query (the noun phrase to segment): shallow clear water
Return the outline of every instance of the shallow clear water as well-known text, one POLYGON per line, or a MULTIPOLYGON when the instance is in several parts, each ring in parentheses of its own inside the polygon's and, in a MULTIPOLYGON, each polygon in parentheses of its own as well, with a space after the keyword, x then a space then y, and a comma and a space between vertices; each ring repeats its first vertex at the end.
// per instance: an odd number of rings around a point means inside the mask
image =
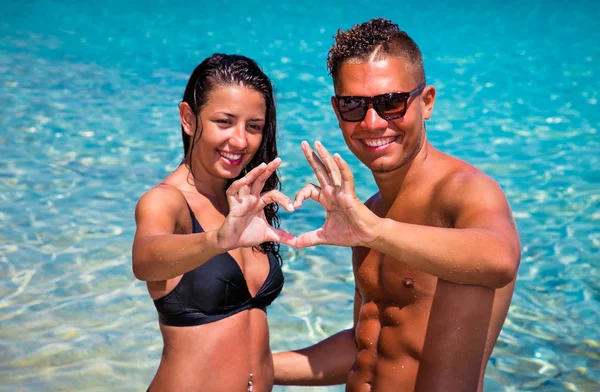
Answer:
MULTIPOLYGON (((284 191, 292 195, 313 177, 298 148, 301 139, 319 140, 348 159, 356 173, 359 197, 365 199, 376 190, 370 174, 348 153, 328 103, 332 88, 324 63, 335 31, 380 15, 391 18, 412 35, 423 50, 428 81, 439 89, 436 109, 428 125, 429 139, 440 149, 478 165, 503 186, 513 207, 523 242, 523 257, 513 304, 486 374, 486 391, 595 391, 600 383, 600 285, 598 265, 600 242, 599 104, 600 15, 594 2, 523 2, 509 6, 486 0, 464 9, 446 2, 425 7, 386 1, 359 1, 344 9, 339 2, 294 3, 247 1, 243 5, 191 4, 172 5, 167 2, 107 2, 101 7, 63 0, 22 2, 3 1, 0 22, 0 390, 38 391, 43 390, 144 390, 156 371, 162 346, 154 309, 142 283, 135 280, 130 269, 130 248, 134 227, 132 211, 139 196, 175 168, 181 158, 177 105, 190 72, 201 59, 214 52, 242 53, 256 59, 274 80, 277 92, 284 191)), ((286 288, 269 310, 273 350, 302 347, 350 325, 353 283, 348 249, 319 247, 300 251, 284 248, 286 288)), ((282 225, 295 233, 319 226, 325 215, 315 203, 307 203, 300 212, 282 216, 282 225)), ((277 387, 275 391, 298 391, 307 389, 277 387)), ((341 386, 313 390, 341 391, 341 386)))

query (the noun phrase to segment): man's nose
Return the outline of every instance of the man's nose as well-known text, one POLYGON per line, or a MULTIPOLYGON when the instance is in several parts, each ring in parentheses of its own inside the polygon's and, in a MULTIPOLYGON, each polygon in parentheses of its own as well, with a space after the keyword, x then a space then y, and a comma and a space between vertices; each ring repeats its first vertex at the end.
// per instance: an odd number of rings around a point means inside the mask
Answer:
POLYGON ((388 121, 382 118, 373 107, 372 105, 369 105, 366 115, 361 124, 364 129, 371 130, 385 129, 388 125, 388 121))

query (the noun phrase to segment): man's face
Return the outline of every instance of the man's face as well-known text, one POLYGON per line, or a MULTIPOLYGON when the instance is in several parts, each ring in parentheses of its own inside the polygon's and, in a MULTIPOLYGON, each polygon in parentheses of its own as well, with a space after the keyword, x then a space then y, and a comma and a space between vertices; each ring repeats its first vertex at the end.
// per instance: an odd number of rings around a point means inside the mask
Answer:
MULTIPOLYGON (((386 120, 380 116, 370 103, 362 121, 353 122, 345 121, 341 115, 335 97, 331 100, 345 140, 352 153, 374 172, 389 172, 403 166, 412 160, 419 152, 425 140, 424 120, 429 119, 435 97, 435 90, 430 85, 408 99, 406 111, 402 118, 386 120)), ((344 63, 339 67, 335 85, 336 96, 370 97, 395 92, 409 92, 418 87, 410 67, 402 58, 391 57, 380 60, 356 64, 344 63)), ((389 112, 394 113, 393 109, 389 112)))

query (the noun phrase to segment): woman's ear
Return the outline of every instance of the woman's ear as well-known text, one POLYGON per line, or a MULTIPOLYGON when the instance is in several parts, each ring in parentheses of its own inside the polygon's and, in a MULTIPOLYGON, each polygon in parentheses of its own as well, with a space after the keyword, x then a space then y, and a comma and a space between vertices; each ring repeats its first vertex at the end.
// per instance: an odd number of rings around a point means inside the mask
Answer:
POLYGON ((196 128, 196 116, 189 105, 185 102, 181 102, 179 106, 179 111, 181 124, 184 132, 190 136, 192 136, 196 128))

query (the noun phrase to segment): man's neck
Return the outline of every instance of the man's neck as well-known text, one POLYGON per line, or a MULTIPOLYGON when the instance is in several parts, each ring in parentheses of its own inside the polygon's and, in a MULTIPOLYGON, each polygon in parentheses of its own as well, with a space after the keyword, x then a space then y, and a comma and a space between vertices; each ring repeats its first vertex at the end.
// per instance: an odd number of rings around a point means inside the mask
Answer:
POLYGON ((416 156, 411 160, 402 166, 393 171, 381 173, 374 172, 372 173, 380 193, 380 198, 384 205, 391 206, 399 195, 411 189, 418 183, 422 181, 422 174, 429 157, 434 150, 427 140, 425 140, 422 147, 416 156))

